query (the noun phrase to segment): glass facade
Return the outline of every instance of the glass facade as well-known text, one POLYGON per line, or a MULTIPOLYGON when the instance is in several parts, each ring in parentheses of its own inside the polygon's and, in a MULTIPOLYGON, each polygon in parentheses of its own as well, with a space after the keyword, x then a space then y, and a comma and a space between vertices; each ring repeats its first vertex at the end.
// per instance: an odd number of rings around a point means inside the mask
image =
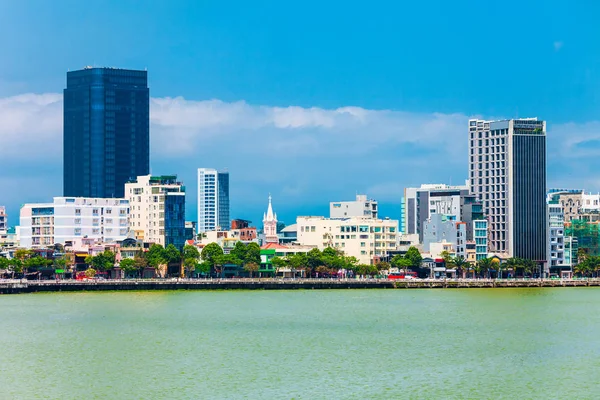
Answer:
POLYGON ((165 246, 172 244, 180 250, 182 250, 184 246, 186 238, 185 219, 185 196, 178 193, 170 194, 165 194, 165 203, 164 207, 165 213, 164 225, 165 241, 165 246))
POLYGON ((218 198, 217 196, 218 203, 218 225, 221 229, 226 230, 230 228, 230 214, 229 185, 229 172, 218 172, 218 198))
POLYGON ((67 87, 64 92, 64 196, 83 197, 124 197, 124 184, 129 180, 149 173, 149 93, 146 71, 88 67, 84 69, 67 73, 67 87))
POLYGON ((514 247, 513 256, 538 261, 545 261, 547 257, 547 219, 546 196, 546 135, 532 134, 520 134, 514 133, 513 140, 513 159, 512 163, 513 175, 514 205, 513 217, 514 221, 513 229, 514 247))

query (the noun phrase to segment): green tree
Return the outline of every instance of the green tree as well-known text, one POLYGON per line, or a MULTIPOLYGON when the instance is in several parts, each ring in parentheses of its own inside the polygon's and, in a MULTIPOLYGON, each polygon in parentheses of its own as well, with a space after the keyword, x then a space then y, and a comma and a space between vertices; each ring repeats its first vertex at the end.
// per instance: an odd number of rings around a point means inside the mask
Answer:
POLYGON ((173 244, 169 244, 164 250, 164 256, 167 263, 171 264, 175 264, 180 263, 182 258, 180 252, 173 244))
POLYGON ((378 262, 375 266, 378 272, 386 271, 387 270, 388 270, 388 272, 391 267, 390 263, 383 261, 382 262, 378 262))
POLYGON ((14 274, 16 273, 18 274, 23 272, 23 261, 15 257, 15 258, 10 259, 8 265, 14 279, 14 274))
POLYGON ((121 269, 127 273, 131 273, 139 271, 136 265, 135 259, 127 258, 122 260, 121 259, 119 266, 121 269))
POLYGON ((246 263, 254 263, 260 265, 261 263, 260 251, 260 247, 257 243, 251 242, 246 246, 246 250, 245 257, 241 259, 246 263))
POLYGON ((211 269, 212 266, 210 262, 206 261, 203 261, 196 265, 195 270, 204 275, 206 275, 210 273, 211 269))
POLYGON ((493 264, 492 259, 488 258, 484 258, 477 261, 477 270, 481 277, 487 277, 491 268, 492 268, 493 264))
POLYGON ((528 259, 523 259, 522 262, 522 266, 526 275, 530 275, 531 276, 535 271, 537 267, 537 263, 535 261, 528 259))
POLYGON ((201 258, 206 261, 210 262, 213 268, 218 257, 223 256, 224 253, 222 248, 218 244, 213 242, 213 243, 208 244, 202 249, 201 254, 201 258))
POLYGON ((237 241, 234 246, 235 247, 231 250, 230 254, 234 255, 235 257, 241 260, 245 260, 246 257, 247 247, 245 244, 240 241, 237 241))
POLYGON ((496 274, 497 272, 496 278, 500 279, 502 276, 502 270, 505 269, 505 265, 501 262, 496 260, 494 260, 492 264, 494 269, 496 269, 496 274))
POLYGON ((19 261, 24 261, 24 260, 29 258, 33 256, 34 252, 32 250, 24 249, 18 249, 15 251, 14 258, 21 260, 19 261))
POLYGON ((7 258, 3 257, 0 256, 0 270, 8 270, 9 268, 9 261, 7 258))
POLYGON ((323 264, 321 251, 317 248, 312 248, 306 255, 306 262, 305 266, 309 268, 312 276, 312 273, 315 269, 323 264))
POLYGON ((271 259, 271 263, 277 271, 277 269, 288 267, 287 266, 289 265, 289 261, 285 258, 284 258, 276 256, 271 259))
POLYGON ((140 250, 135 255, 133 261, 134 259, 134 265, 139 274, 139 277, 142 279, 145 268, 148 267, 148 262, 146 253, 140 250))
POLYGON ((188 274, 188 277, 191 277, 191 274, 195 271, 198 266, 200 257, 200 253, 196 246, 186 245, 183 250, 183 263, 186 270, 188 274))
POLYGON ((55 271, 55 274, 58 278, 58 275, 62 275, 67 268, 68 264, 68 257, 64 256, 63 257, 57 258, 53 260, 53 263, 55 271), (59 274, 57 271, 61 271, 62 270, 63 272, 59 274))
POLYGON ((465 272, 470 264, 465 260, 463 256, 458 256, 453 258, 452 263, 457 269, 457 272, 461 274, 464 279, 465 276, 465 272))
POLYGON ((445 250, 440 253, 440 257, 443 259, 446 266, 449 269, 448 264, 452 263, 453 258, 452 257, 450 253, 446 250, 445 250))
POLYGON ((405 254, 405 258, 409 260, 411 263, 410 267, 415 268, 420 268, 422 261, 422 257, 419 251, 416 247, 412 246, 407 250, 407 253, 405 254))
POLYGON ((255 263, 251 262, 249 263, 244 264, 244 271, 245 269, 248 273, 249 272, 251 279, 252 277, 254 272, 257 272, 259 269, 259 265, 255 263))
POLYGON ((24 267, 29 270, 35 270, 33 269, 43 268, 51 264, 53 262, 40 256, 35 256, 25 259, 23 263, 24 267))
POLYGON ((88 278, 94 278, 96 274, 96 270, 93 268, 88 268, 85 272, 85 276, 88 278))
POLYGON ((310 275, 310 269, 307 265, 308 261, 308 256, 304 253, 299 253, 291 255, 287 256, 288 265, 292 271, 296 272, 297 271, 307 271, 310 275))
POLYGON ((146 258, 148 262, 148 265, 154 269, 158 277, 162 276, 161 275, 161 269, 168 261, 166 253, 165 255, 165 250, 162 245, 158 244, 153 244, 147 253, 146 258))
POLYGON ((517 277, 517 270, 522 264, 520 259, 513 257, 511 257, 506 260, 505 264, 507 269, 509 269, 513 271, 513 277, 517 277))

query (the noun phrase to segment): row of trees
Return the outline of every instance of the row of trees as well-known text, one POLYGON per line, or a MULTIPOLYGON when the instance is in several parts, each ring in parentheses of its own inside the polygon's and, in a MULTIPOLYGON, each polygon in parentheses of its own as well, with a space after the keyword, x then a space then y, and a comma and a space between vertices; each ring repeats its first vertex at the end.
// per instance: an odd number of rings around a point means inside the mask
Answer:
POLYGON ((17 249, 14 256, 11 260, 1 257, 0 258, 0 270, 7 270, 11 272, 13 276, 16 274, 20 274, 26 272, 36 272, 40 269, 48 268, 52 267, 56 270, 64 269, 69 265, 69 261, 68 257, 62 257, 53 259, 48 259, 40 256, 31 250, 21 249, 17 249))
POLYGON ((441 255, 444 260, 446 267, 452 269, 456 268, 458 274, 464 277, 475 277, 490 278, 492 272, 496 272, 496 277, 502 277, 503 271, 511 271, 513 277, 520 275, 522 276, 531 276, 538 270, 538 264, 532 260, 520 258, 509 258, 503 262, 499 262, 497 259, 489 258, 484 258, 479 260, 473 264, 464 259, 462 256, 452 257, 449 253, 445 251, 441 255))
POLYGON ((581 257, 580 262, 574 268, 574 272, 582 276, 591 277, 595 276, 598 277, 600 272, 600 256, 588 255, 584 253, 581 257))
POLYGON ((422 259, 418 249, 411 247, 405 256, 398 255, 393 258, 390 263, 383 261, 372 265, 359 263, 355 257, 350 256, 346 256, 341 252, 333 248, 328 247, 321 251, 315 248, 306 253, 299 253, 282 257, 274 257, 271 262, 275 268, 289 268, 291 271, 303 273, 306 277, 330 276, 337 275, 340 270, 344 270, 347 274, 354 275, 363 275, 374 276, 393 267, 404 269, 415 268, 419 267, 422 259))

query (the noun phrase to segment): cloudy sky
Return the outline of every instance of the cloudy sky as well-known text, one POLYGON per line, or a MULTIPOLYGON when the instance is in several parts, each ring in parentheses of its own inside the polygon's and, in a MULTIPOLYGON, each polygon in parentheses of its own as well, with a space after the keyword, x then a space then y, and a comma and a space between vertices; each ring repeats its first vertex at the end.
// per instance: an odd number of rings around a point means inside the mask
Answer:
POLYGON ((383 214, 398 218, 403 187, 427 183, 462 183, 467 175, 466 120, 473 116, 488 118, 537 116, 548 120, 548 187, 578 187, 597 192, 600 187, 600 39, 592 19, 600 10, 595 4, 525 4, 508 1, 496 6, 476 6, 474 2, 427 1, 405 7, 394 2, 361 3, 304 1, 293 6, 275 2, 205 3, 177 1, 152 4, 130 1, 79 2, 63 0, 55 3, 44 1, 0 2, 0 204, 6 204, 13 225, 21 203, 50 200, 62 192, 62 95, 67 71, 90 65, 148 69, 151 92, 151 169, 154 174, 179 174, 188 187, 188 219, 196 219, 195 175, 197 167, 227 168, 231 175, 232 216, 260 221, 270 192, 280 219, 292 224, 296 215, 327 214, 329 201, 351 199, 358 192, 380 200, 383 214))

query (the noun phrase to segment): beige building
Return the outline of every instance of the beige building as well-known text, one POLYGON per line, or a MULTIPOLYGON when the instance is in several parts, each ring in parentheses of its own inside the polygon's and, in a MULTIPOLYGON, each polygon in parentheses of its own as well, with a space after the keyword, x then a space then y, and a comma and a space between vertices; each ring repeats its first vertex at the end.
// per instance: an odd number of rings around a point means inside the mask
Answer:
POLYGON ((130 228, 135 235, 135 239, 150 243, 155 243, 165 246, 172 243, 179 247, 183 247, 185 224, 184 216, 185 188, 182 183, 177 181, 177 176, 155 176, 147 175, 137 177, 136 181, 125 183, 125 197, 129 200, 130 210, 130 228))
POLYGON ((327 218, 319 216, 302 216, 297 218, 297 243, 306 246, 315 246, 321 250, 331 247, 341 251, 347 256, 355 256, 360 263, 371 264, 375 259, 387 256, 389 251, 396 250, 398 238, 398 221, 387 219, 382 220, 367 217, 335 218, 327 218))

